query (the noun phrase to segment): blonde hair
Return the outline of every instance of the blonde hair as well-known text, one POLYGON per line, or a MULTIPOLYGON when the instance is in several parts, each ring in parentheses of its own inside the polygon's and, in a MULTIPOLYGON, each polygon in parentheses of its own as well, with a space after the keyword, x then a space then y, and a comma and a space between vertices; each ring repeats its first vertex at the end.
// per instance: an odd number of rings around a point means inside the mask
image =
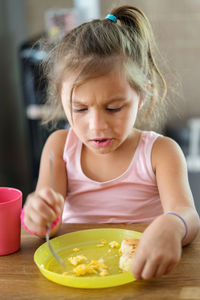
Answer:
MULTIPOLYGON (((110 11, 117 19, 116 23, 109 19, 97 19, 83 24, 75 28, 65 35, 49 52, 44 62, 44 71, 49 83, 48 88, 48 99, 47 103, 54 107, 45 118, 44 123, 51 121, 55 125, 57 116, 62 111, 61 98, 61 90, 64 77, 71 72, 79 71, 79 74, 73 85, 71 93, 71 98, 75 86, 92 77, 93 78, 105 74, 111 70, 112 66, 118 63, 122 64, 126 72, 128 81, 145 99, 145 104, 143 108, 140 112, 140 125, 152 116, 158 106, 165 98, 167 90, 166 83, 155 61, 155 54, 156 46, 151 26, 147 18, 143 12, 137 8, 132 6, 121 6, 110 11), (147 90, 147 84, 151 87, 147 90)), ((159 114, 154 114, 157 123, 159 114)))

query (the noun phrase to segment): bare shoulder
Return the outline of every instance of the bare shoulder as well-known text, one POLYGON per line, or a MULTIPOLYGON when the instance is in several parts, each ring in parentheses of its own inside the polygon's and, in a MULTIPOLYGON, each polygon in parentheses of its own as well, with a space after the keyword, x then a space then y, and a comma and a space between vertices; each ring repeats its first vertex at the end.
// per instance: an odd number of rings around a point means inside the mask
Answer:
POLYGON ((153 146, 152 151, 152 165, 154 172, 158 165, 166 165, 181 166, 186 169, 186 161, 183 153, 181 148, 180 147, 177 142, 170 138, 168 137, 162 136, 157 138, 153 146))
POLYGON ((66 138, 68 133, 68 130, 62 129, 64 130, 57 130, 55 131, 49 136, 47 142, 48 140, 48 143, 54 142, 65 143, 66 138))
POLYGON ((181 148, 180 147, 177 142, 176 142, 172 139, 168 137, 162 136, 161 136, 157 138, 154 144, 153 149, 154 152, 160 152, 161 150, 164 151, 172 150, 176 151, 180 151, 182 152, 181 148))
POLYGON ((60 156, 60 155, 62 156, 66 140, 68 132, 68 130, 56 130, 49 136, 45 144, 44 149, 45 153, 47 150, 47 152, 52 151, 56 154, 60 156))

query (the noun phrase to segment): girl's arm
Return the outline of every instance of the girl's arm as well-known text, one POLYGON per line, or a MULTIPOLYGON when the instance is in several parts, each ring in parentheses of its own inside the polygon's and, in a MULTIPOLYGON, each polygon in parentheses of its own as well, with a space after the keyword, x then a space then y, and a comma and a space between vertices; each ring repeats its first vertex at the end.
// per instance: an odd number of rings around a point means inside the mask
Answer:
MULTIPOLYGON (((191 192, 188 180, 188 175, 186 161, 182 151, 175 141, 169 138, 163 137, 158 139, 153 148, 152 155, 152 165, 155 173, 160 196, 164 212, 170 212, 168 211, 176 212, 181 215, 184 219, 188 227, 188 235, 184 240, 182 244, 185 245, 192 241, 195 237, 198 231, 199 227, 199 217, 197 212, 195 208, 193 197, 191 192)), ((176 228, 181 231, 181 226, 183 233, 183 238, 185 231, 185 227, 183 221, 177 217, 173 215, 165 215, 161 218, 165 218, 167 223, 170 222, 176 222, 177 224, 176 228)))
MULTIPOLYGON (((67 134, 67 130, 59 130, 52 133, 49 137, 46 142, 42 153, 40 165, 39 176, 36 189, 33 193, 29 195, 26 201, 24 209, 25 212, 24 217, 24 223, 32 232, 36 232, 39 236, 43 237, 48 223, 56 220, 62 213, 64 205, 64 200, 66 196, 67 190, 67 182, 66 165, 63 159, 63 152, 67 134), (53 151, 53 190, 50 186, 50 152, 53 151)), ((54 235, 58 230, 61 223, 61 219, 53 230, 52 229, 51 235, 54 235)))
POLYGON ((138 247, 133 267, 133 273, 137 279, 149 279, 153 277, 157 277, 169 273, 179 261, 181 257, 182 245, 185 245, 189 243, 195 238, 200 226, 199 217, 196 211, 191 191, 189 186, 187 172, 186 162, 183 154, 179 146, 171 139, 164 137, 159 137, 155 143, 152 152, 152 166, 155 173, 161 200, 164 212, 176 212, 184 219, 188 227, 188 232, 187 237, 183 240, 185 233, 185 227, 184 223, 179 217, 170 214, 168 215, 163 214, 154 220, 145 231, 138 247))

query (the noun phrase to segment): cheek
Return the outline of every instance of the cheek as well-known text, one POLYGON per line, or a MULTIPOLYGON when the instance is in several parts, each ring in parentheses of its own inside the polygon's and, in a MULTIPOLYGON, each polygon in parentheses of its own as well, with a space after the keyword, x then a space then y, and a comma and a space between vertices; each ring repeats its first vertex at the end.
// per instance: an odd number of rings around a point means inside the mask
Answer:
POLYGON ((135 102, 132 106, 129 112, 129 116, 130 122, 135 122, 136 118, 137 118, 138 108, 138 102, 135 102))
POLYGON ((134 105, 128 109, 123 115, 121 121, 121 125, 125 127, 133 127, 134 124, 137 116, 138 109, 137 105, 134 105))
POLYGON ((75 131, 82 133, 80 132, 85 132, 86 129, 87 131, 89 126, 88 122, 88 118, 80 115, 74 114, 73 117, 73 119, 71 123, 72 127, 76 130, 75 131))

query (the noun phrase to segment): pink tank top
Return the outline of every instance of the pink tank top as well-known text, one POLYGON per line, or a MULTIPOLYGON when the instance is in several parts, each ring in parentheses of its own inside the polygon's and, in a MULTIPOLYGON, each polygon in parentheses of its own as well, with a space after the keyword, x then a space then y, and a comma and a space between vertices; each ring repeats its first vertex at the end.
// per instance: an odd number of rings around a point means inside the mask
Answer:
POLYGON ((151 164, 151 153, 154 142, 160 135, 152 131, 143 131, 141 135, 139 143, 128 169, 120 176, 114 179, 104 182, 97 182, 90 179, 84 174, 81 168, 81 156, 82 144, 71 128, 68 133, 64 149, 63 158, 66 163, 66 167, 68 179, 67 195, 62 219, 64 223, 150 223, 155 218, 163 213, 155 176, 151 164))

